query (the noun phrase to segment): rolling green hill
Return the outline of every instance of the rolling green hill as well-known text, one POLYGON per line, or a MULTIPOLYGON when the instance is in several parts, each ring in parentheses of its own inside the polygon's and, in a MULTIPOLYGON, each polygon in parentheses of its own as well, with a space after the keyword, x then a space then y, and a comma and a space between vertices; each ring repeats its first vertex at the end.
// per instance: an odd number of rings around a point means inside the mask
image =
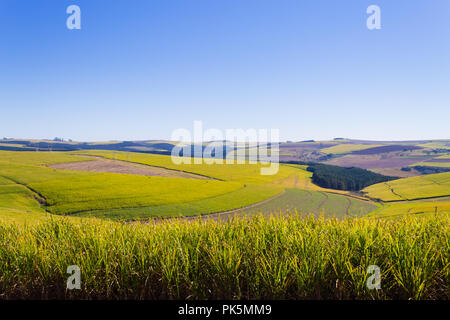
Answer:
POLYGON ((408 200, 446 196, 450 196, 450 172, 444 173, 426 175, 407 178, 375 184, 362 190, 370 197, 380 199, 384 201, 389 201, 408 200))

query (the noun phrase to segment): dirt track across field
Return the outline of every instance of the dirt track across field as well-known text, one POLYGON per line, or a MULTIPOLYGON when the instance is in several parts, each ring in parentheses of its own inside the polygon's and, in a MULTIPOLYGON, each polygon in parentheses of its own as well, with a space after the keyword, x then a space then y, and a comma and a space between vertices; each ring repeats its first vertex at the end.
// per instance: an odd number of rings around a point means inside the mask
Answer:
POLYGON ((49 168, 81 171, 101 172, 140 175, 148 176, 171 177, 179 178, 202 179, 210 179, 210 178, 203 176, 180 171, 167 169, 163 168, 137 164, 124 161, 99 158, 95 160, 77 162, 65 163, 48 165, 49 168))

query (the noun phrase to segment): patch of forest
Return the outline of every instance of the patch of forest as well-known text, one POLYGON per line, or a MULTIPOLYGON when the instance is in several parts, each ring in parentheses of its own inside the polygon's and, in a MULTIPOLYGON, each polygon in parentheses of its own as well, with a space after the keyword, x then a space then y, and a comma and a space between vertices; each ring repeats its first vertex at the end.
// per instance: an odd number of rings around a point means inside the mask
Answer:
POLYGON ((312 180, 313 183, 324 188, 328 188, 340 190, 354 191, 358 191, 370 185, 378 183, 398 179, 394 177, 385 176, 365 169, 354 167, 342 167, 317 163, 313 163, 309 162, 307 163, 299 161, 288 161, 284 163, 308 165, 307 170, 313 173, 312 180))
MULTIPOLYGON (((418 171, 423 174, 434 174, 441 173, 450 172, 450 168, 441 167, 425 166, 413 166, 412 168, 418 171)), ((406 171, 405 168, 402 168, 403 171, 406 171)))

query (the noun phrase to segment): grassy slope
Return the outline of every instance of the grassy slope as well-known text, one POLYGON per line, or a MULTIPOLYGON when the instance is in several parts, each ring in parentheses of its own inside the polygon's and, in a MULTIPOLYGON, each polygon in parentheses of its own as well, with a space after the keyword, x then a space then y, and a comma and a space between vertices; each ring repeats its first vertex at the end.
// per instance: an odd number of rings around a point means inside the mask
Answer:
MULTIPOLYGON (((211 176, 221 179, 232 179, 236 181, 267 182, 263 184, 246 184, 246 187, 228 194, 196 201, 174 204, 112 210, 98 210, 90 212, 81 212, 76 216, 87 216, 106 217, 114 219, 122 219, 145 218, 158 216, 196 215, 226 211, 239 208, 262 201, 279 193, 286 188, 295 188, 319 191, 330 191, 315 185, 311 182, 312 173, 305 170, 307 166, 293 165, 284 165, 280 167, 280 173, 276 176, 260 176, 259 167, 254 165, 241 166, 237 165, 230 166, 212 165, 182 165, 181 169, 189 172, 211 176), (251 180, 247 176, 251 174, 251 180)), ((367 202, 331 194, 320 210, 328 216, 343 216, 347 210, 348 201, 352 202, 349 209, 349 215, 360 215, 376 209, 375 205, 367 202)), ((315 194, 316 199, 303 202, 298 198, 299 190, 288 192, 284 195, 261 206, 255 206, 265 212, 270 207, 274 212, 287 206, 302 212, 312 213, 319 212, 317 208, 322 201, 322 193, 315 194)), ((140 163, 174 169, 179 167, 171 162, 170 158, 165 156, 142 154, 129 154, 121 152, 112 153, 107 151, 95 151, 88 154, 114 159, 127 160, 140 163)), ((243 212, 255 212, 255 208, 243 212)), ((349 194, 345 191, 335 193, 349 194)))
POLYGON ((176 178, 154 177, 105 173, 96 175, 71 178, 69 185, 67 179, 54 180, 38 183, 31 183, 30 187, 42 194, 48 201, 49 209, 52 213, 63 214, 89 210, 123 208, 175 204, 208 198, 235 191, 241 188, 241 184, 234 182, 226 182, 210 180, 203 180, 176 178))
POLYGON ((267 203, 245 210, 244 213, 275 213, 279 212, 284 213, 292 213, 297 212, 303 214, 313 214, 317 216, 323 215, 325 217, 330 217, 334 216, 340 218, 352 216, 362 216, 378 208, 376 205, 370 202, 334 194, 310 190, 292 189, 287 189, 285 194, 267 203))
POLYGON ((1 222, 32 223, 40 222, 46 215, 45 211, 40 206, 38 201, 34 198, 34 194, 25 187, 18 185, 0 185, 0 220, 1 222))
POLYGON ((445 144, 447 143, 441 142, 430 142, 432 143, 419 144, 416 146, 425 147, 423 148, 440 149, 449 149, 450 151, 450 147, 445 144))
POLYGON ((0 164, 30 165, 42 165, 60 163, 64 163, 82 161, 90 160, 88 159, 80 158, 80 157, 66 153, 60 152, 34 152, 23 151, 19 152, 11 151, 0 151, 0 164))
POLYGON ((256 203, 272 197, 282 192, 284 189, 263 185, 249 185, 238 190, 228 193, 216 196, 188 202, 173 204, 150 206, 146 206, 134 208, 105 210, 87 211, 75 214, 73 216, 88 217, 98 217, 116 220, 123 219, 145 219, 155 217, 184 216, 189 216, 200 215, 225 211, 236 209, 256 203))
POLYGON ((386 201, 409 200, 415 199, 437 197, 450 195, 450 173, 442 173, 438 174, 425 175, 401 179, 373 185, 362 190, 366 192, 369 197, 376 198, 386 201))
POLYGON ((375 147, 378 147, 382 145, 373 145, 353 144, 340 144, 338 145, 321 149, 320 151, 324 153, 331 154, 342 154, 349 153, 354 151, 363 150, 375 147))
POLYGON ((281 165, 278 174, 274 175, 261 175, 260 171, 262 167, 267 167, 267 165, 255 164, 226 164, 220 165, 214 164, 210 165, 206 164, 175 164, 170 156, 150 154, 106 151, 83 151, 76 154, 82 154, 99 156, 107 158, 127 161, 154 166, 156 166, 198 174, 226 181, 235 181, 245 183, 264 183, 287 177, 297 171, 281 165))
POLYGON ((410 215, 411 216, 418 215, 423 216, 446 215, 450 215, 450 203, 449 199, 442 201, 412 201, 414 202, 407 201, 388 203, 384 204, 382 208, 369 214, 369 216, 373 217, 382 218, 396 218, 410 215))
POLYGON ((417 163, 410 165, 410 167, 419 166, 439 167, 446 168, 450 168, 450 162, 420 162, 418 163, 417 163))
MULTIPOLYGON (((128 210, 118 214, 117 210, 111 214, 116 218, 121 216, 129 218, 138 213, 146 217, 154 215, 160 216, 171 215, 208 213, 238 208, 266 199, 282 192, 283 187, 273 182, 281 179, 285 179, 294 174, 304 174, 303 170, 282 165, 278 174, 274 176, 260 176, 259 165, 195 166, 194 173, 209 174, 221 179, 231 179, 227 181, 184 179, 113 174, 51 169, 40 164, 45 164, 86 160, 83 158, 65 153, 7 152, 0 152, 0 176, 27 186, 47 199, 48 210, 53 213, 64 214, 85 211, 90 215, 92 210, 105 210, 142 207, 142 210, 128 210)), ((172 164, 169 156, 157 156, 157 165, 166 164, 172 164)), ((138 154, 132 154, 132 157, 142 157, 138 154)), ((99 215, 104 216, 104 212, 98 211, 99 215)))
MULTIPOLYGON (((318 187, 311 183, 311 173, 305 170, 306 166, 281 166, 280 173, 276 176, 260 176, 256 165, 222 167, 203 165, 182 166, 185 171, 202 174, 209 174, 218 178, 227 178, 233 181, 198 180, 122 175, 118 174, 85 172, 52 169, 38 165, 44 164, 79 161, 87 159, 65 153, 7 152, 0 152, 0 185, 4 184, 0 191, 0 206, 3 218, 23 220, 34 220, 46 215, 36 200, 36 194, 29 190, 25 186, 37 191, 47 199, 49 205, 48 210, 54 213, 65 214, 83 211, 75 215, 107 217, 114 219, 129 219, 176 215, 194 215, 218 212, 241 208, 274 196, 286 188, 305 189, 315 194, 310 199, 303 201, 301 190, 293 190, 261 207, 261 212, 267 212, 268 208, 274 211, 288 207, 298 211, 315 213, 323 211, 326 216, 341 215, 347 211, 348 201, 352 202, 348 211, 350 215, 360 215, 375 209, 374 204, 328 193, 328 199, 323 203, 325 189, 318 187)), ((396 196, 386 184, 380 184, 365 188, 369 196, 389 201, 448 195, 449 173, 435 175, 423 176, 389 182, 389 185, 401 196, 396 196)), ((392 216, 395 209, 399 213, 418 212, 434 210, 433 205, 415 203, 389 206, 385 206, 384 211, 377 210, 380 215, 392 216)), ((176 169, 167 156, 144 155, 132 153, 132 160, 176 169)), ((438 212, 446 212, 446 204, 440 202, 438 212)), ((129 157, 124 153, 116 153, 121 155, 116 157, 129 157)), ((112 158, 112 153, 105 153, 112 158)))

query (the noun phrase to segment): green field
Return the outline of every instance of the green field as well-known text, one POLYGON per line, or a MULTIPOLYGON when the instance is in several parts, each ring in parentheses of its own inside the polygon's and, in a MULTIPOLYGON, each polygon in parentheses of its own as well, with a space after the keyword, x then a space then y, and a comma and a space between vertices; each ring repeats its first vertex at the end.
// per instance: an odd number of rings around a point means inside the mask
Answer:
POLYGON ((124 208, 129 208, 183 203, 216 196, 238 190, 243 187, 240 183, 208 180, 139 176, 103 173, 90 176, 84 176, 71 178, 69 186, 67 179, 52 180, 39 183, 32 183, 28 186, 37 191, 47 199, 48 208, 50 212, 58 214, 67 214, 90 210, 124 208))
POLYGON ((375 147, 378 147, 382 145, 374 145, 354 144, 340 144, 338 145, 326 148, 320 149, 321 152, 329 154, 342 154, 349 153, 355 151, 363 150, 375 147))
POLYGON ((0 225, 0 291, 4 299, 231 299, 449 299, 450 272, 449 267, 449 216, 426 218, 409 217, 395 220, 357 218, 341 220, 306 218, 293 215, 268 219, 264 217, 236 218, 228 222, 208 221, 172 221, 146 224, 126 224, 93 220, 83 220, 76 223, 71 219, 52 219, 35 226, 0 225), (69 265, 79 265, 83 279, 81 290, 66 290, 67 277, 66 270, 69 265), (382 273, 382 290, 369 290, 366 285, 368 265, 378 265, 382 273))
MULTIPOLYGON (((216 179, 194 179, 52 169, 45 165, 88 160, 79 153, 37 152, 0 152, 0 293, 3 298, 126 299, 260 299, 449 299, 449 242, 450 196, 417 201, 375 202, 349 192, 320 188, 311 182, 311 174, 304 165, 282 165, 276 176, 260 176, 260 165, 183 165, 180 169, 216 179), (81 267, 83 276, 83 290, 70 292, 65 289, 66 267, 75 264, 81 267), (366 289, 367 265, 377 264, 382 270, 383 290, 375 291, 366 289), (151 220, 156 217, 193 216, 218 212, 227 219, 186 219, 151 220)), ((365 188, 369 195, 388 201, 424 196, 437 197, 449 192, 450 173, 395 180, 365 188)), ((96 151, 92 154, 177 170, 168 156, 96 151)))
POLYGON ((77 156, 66 153, 60 152, 42 152, 28 151, 24 152, 8 151, 0 151, 0 163, 3 167, 5 164, 22 165, 46 165, 50 164, 83 161, 90 160, 85 158, 81 158, 77 156))
POLYGON ((362 216, 378 208, 376 205, 370 202, 332 193, 298 189, 287 189, 283 195, 267 203, 244 210, 242 212, 246 214, 253 213, 280 213, 287 214, 297 213, 306 215, 313 214, 317 216, 345 218, 350 217, 362 216))
POLYGON ((445 173, 425 175, 401 179, 372 185, 362 190, 370 197, 380 199, 384 201, 389 201, 408 200, 446 196, 450 196, 450 171, 449 173, 445 173))
POLYGON ((0 222, 26 223, 36 223, 46 216, 45 212, 41 207, 34 194, 25 187, 17 184, 12 184, 8 185, 0 185, 0 222))
POLYGON ((450 151, 450 146, 446 145, 449 143, 447 142, 429 142, 431 143, 420 144, 416 145, 418 146, 426 148, 435 149, 449 149, 450 151))
POLYGON ((281 165, 279 172, 275 175, 260 175, 261 168, 269 166, 266 164, 236 164, 204 164, 175 164, 170 156, 150 154, 121 152, 101 151, 81 151, 76 154, 100 156, 109 159, 113 159, 126 161, 176 170, 188 172, 226 181, 235 181, 245 183, 264 183, 287 177, 296 173, 299 170, 288 166, 281 165))
POLYGON ((132 208, 102 210, 86 211, 73 214, 75 216, 86 217, 99 217, 117 220, 126 219, 146 219, 154 217, 185 216, 194 216, 236 209, 256 203, 272 197, 282 192, 284 189, 271 186, 259 185, 245 185, 247 186, 235 191, 213 197, 210 197, 198 200, 181 203, 150 206, 144 206, 132 208))
POLYGON ((382 208, 376 211, 372 212, 369 216, 373 217, 384 218, 394 218, 406 216, 410 215, 411 216, 417 215, 420 216, 450 215, 450 198, 445 197, 443 198, 436 198, 433 200, 424 201, 426 200, 416 201, 406 201, 387 203, 383 204, 382 208))
POLYGON ((419 166, 439 167, 444 168, 450 168, 450 162, 421 162, 410 165, 410 167, 419 166))
MULTIPOLYGON (((122 152, 100 151, 66 153, 58 152, 17 152, 1 151, 0 156, 0 219, 7 221, 32 222, 38 221, 50 213, 78 217, 98 217, 116 220, 133 220, 157 217, 186 216, 235 211, 246 214, 283 212, 332 216, 341 218, 359 216, 374 212, 381 216, 393 216, 415 212, 427 212, 433 208, 430 204, 410 203, 382 206, 366 199, 350 196, 348 192, 320 188, 311 182, 312 173, 303 165, 281 165, 278 175, 266 176, 258 174, 262 164, 229 165, 185 164, 179 166, 174 164, 169 156, 122 152), (48 164, 95 160, 92 156, 86 158, 86 154, 171 169, 177 169, 213 178, 207 180, 111 173, 63 170, 48 168, 48 164)), ((369 197, 389 201, 407 200, 449 195, 450 173, 402 179, 374 185, 364 189, 369 197)), ((438 212, 446 212, 446 204, 441 202, 438 212)))
MULTIPOLYGON (((263 176, 259 174, 260 165, 254 164, 221 166, 217 165, 184 165, 178 169, 216 178, 221 180, 207 180, 142 176, 136 175, 63 170, 49 168, 45 166, 49 164, 93 160, 76 154, 52 152, 0 152, 0 182, 17 184, 26 191, 34 209, 46 210, 51 213, 64 215, 71 214, 81 216, 99 216, 114 219, 133 219, 155 217, 204 214, 240 208, 259 202, 283 192, 285 180, 293 177, 299 180, 309 180, 309 173, 299 167, 281 166, 278 174, 273 176, 263 176), (45 205, 40 207, 34 198, 40 198, 45 205)), ((179 168, 171 162, 170 156, 159 156, 131 153, 120 153, 112 154, 106 153, 105 156, 130 159, 131 161, 174 169, 179 168)))

